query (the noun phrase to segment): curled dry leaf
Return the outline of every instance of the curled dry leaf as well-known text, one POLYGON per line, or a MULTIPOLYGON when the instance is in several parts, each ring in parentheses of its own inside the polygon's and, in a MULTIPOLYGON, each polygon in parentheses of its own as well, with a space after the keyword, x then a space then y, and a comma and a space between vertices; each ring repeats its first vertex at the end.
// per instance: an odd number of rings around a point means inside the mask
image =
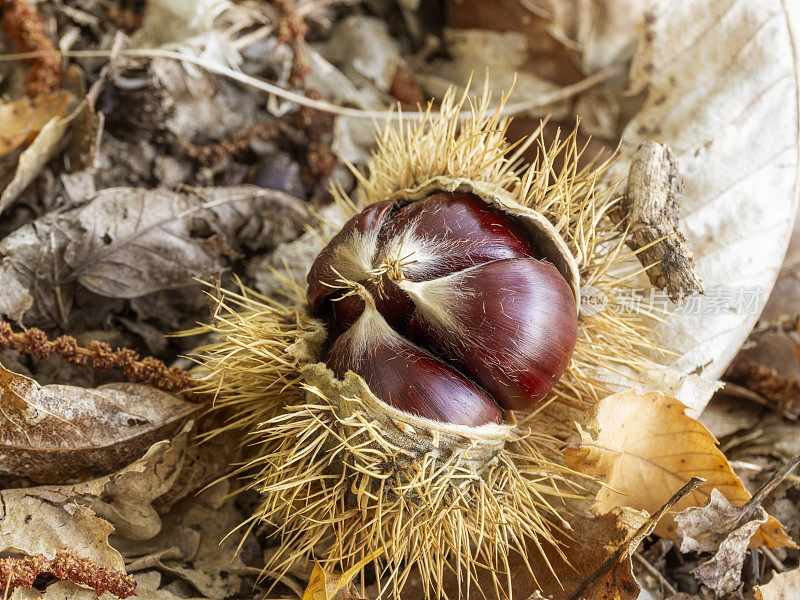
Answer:
POLYGON ((5 156, 35 137, 38 132, 52 119, 64 116, 69 100, 69 93, 65 91, 60 91, 56 93, 33 97, 26 96, 18 100, 0 105, 0 157, 5 156))
POLYGON ((781 483, 800 462, 799 455, 774 474, 754 495, 748 502, 734 507, 717 489, 712 489, 709 501, 702 507, 688 508, 675 515, 681 552, 714 552, 713 556, 694 569, 693 573, 699 581, 720 596, 732 593, 740 586, 742 569, 750 540, 759 527, 767 522, 769 517, 761 505, 765 497, 781 483))
POLYGON ((53 158, 60 147, 60 144, 73 120, 83 111, 87 100, 83 100, 71 113, 64 117, 54 116, 44 124, 28 148, 21 153, 13 177, 0 195, 0 214, 21 195, 39 174, 49 160, 53 158))
MULTIPOLYGON (((696 267, 711 300, 705 309, 669 313, 658 329, 659 340, 675 355, 669 362, 682 376, 694 372, 711 379, 719 377, 751 329, 774 282, 784 255, 795 211, 798 168, 798 90, 796 40, 800 23, 800 4, 778 0, 757 2, 658 0, 649 13, 630 72, 630 91, 643 95, 643 104, 623 131, 621 145, 625 153, 614 174, 625 176, 636 147, 649 138, 674 149, 684 181, 680 228, 693 248, 696 267)), ((691 408, 701 410, 708 397, 698 398, 691 408)))
POLYGON ((753 535, 767 520, 768 516, 763 509, 755 514, 751 520, 746 521, 732 530, 727 526, 731 522, 736 523, 742 512, 741 507, 732 506, 717 489, 713 489, 707 504, 702 507, 685 509, 676 515, 677 533, 681 540, 680 550, 685 553, 692 551, 714 551, 714 556, 701 564, 692 571, 697 580, 712 590, 720 597, 733 592, 741 585, 741 574, 747 550, 753 535))
POLYGON ((115 540, 115 547, 119 549, 128 561, 128 570, 132 572, 147 569, 155 569, 162 573, 185 581, 206 598, 232 598, 244 592, 245 580, 241 573, 248 568, 242 557, 261 554, 261 550, 252 533, 239 530, 242 520, 242 514, 236 504, 236 499, 230 496, 230 483, 226 481, 210 487, 199 494, 186 497, 164 514, 162 530, 154 538, 144 541, 115 540))
POLYGON ((55 482, 112 472, 140 457, 157 441, 173 437, 186 421, 198 411, 198 405, 146 385, 127 383, 115 383, 91 390, 67 385, 41 386, 30 378, 11 372, 0 366, 0 440, 3 450, 0 473, 24 477, 40 482, 55 482))
POLYGON ((348 578, 346 574, 340 574, 332 573, 327 571, 317 563, 315 565, 306 588, 303 595, 302 600, 355 600, 350 591, 350 580, 353 577, 348 578))
MULTIPOLYGON (((709 499, 712 489, 717 488, 733 504, 745 504, 751 497, 718 448, 715 438, 701 423, 685 414, 686 406, 677 400, 658 393, 640 394, 623 392, 605 398, 586 411, 584 429, 579 426, 581 441, 565 448, 565 463, 577 471, 602 479, 607 485, 597 492, 594 510, 602 515, 615 507, 626 506, 651 512, 656 509, 692 476, 704 477, 705 483, 675 505, 677 510, 704 505, 709 499)), ((777 520, 770 516, 751 538, 751 546, 796 547, 777 520)), ((655 534, 676 540, 676 527, 674 519, 668 515, 656 527, 655 534)))
POLYGON ((767 584, 755 587, 754 593, 756 600, 793 600, 800 597, 800 567, 793 570, 782 573, 776 573, 771 580, 767 584))
POLYGON ((189 429, 189 424, 175 439, 154 444, 142 458, 114 474, 75 485, 57 485, 0 490, 0 553, 42 554, 52 558, 58 550, 66 547, 102 566, 123 570, 124 562, 119 552, 109 545, 108 538, 111 533, 134 539, 147 539, 156 535, 161 529, 161 521, 151 503, 171 488, 181 468, 188 441, 189 429))

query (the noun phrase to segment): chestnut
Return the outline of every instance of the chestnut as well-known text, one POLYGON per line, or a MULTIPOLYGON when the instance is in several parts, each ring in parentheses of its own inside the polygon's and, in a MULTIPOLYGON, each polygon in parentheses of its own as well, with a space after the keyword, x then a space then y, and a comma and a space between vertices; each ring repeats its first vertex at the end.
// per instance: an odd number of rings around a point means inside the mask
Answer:
POLYGON ((343 334, 338 337, 327 353, 325 363, 341 380, 349 370, 362 377, 375 395, 384 402, 399 409, 421 417, 460 425, 473 426, 502 422, 502 412, 490 395, 456 370, 396 333, 386 322, 378 310, 368 291, 362 286, 357 286, 365 307, 357 321, 343 334))
POLYGON ((565 280, 552 265, 540 260, 523 258, 492 261, 440 278, 422 282, 402 281, 399 285, 411 295, 417 310, 410 324, 409 334, 412 340, 429 344, 442 355, 455 359, 464 371, 491 393, 500 405, 507 409, 523 409, 544 398, 569 364, 577 338, 577 315, 574 297, 565 280))
POLYGON ((568 366, 577 340, 578 320, 575 294, 562 273, 544 257, 522 219, 473 194, 438 192, 405 204, 388 200, 372 204, 350 220, 317 257, 308 275, 308 302, 313 315, 324 316, 335 324, 336 335, 325 361, 339 379, 349 370, 362 377, 379 400, 410 413, 441 421, 472 426, 501 421, 501 409, 518 410, 530 407, 545 397, 568 366))

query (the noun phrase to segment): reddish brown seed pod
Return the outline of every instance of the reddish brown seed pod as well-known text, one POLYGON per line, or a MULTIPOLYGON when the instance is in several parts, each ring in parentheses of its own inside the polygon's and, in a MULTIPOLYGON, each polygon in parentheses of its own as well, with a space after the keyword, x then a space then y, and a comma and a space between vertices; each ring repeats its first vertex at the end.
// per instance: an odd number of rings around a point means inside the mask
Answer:
POLYGON ((338 337, 327 353, 325 363, 341 380, 349 370, 362 377, 375 395, 384 402, 406 412, 429 419, 473 427, 502 421, 502 411, 488 394, 453 368, 396 333, 386 322, 378 311, 367 290, 360 285, 360 296, 365 302, 365 307, 360 317, 346 332, 338 337))
POLYGON ((366 270, 370 269, 371 262, 377 247, 378 236, 385 219, 395 204, 391 200, 372 204, 346 222, 342 228, 330 241, 314 261, 307 277, 308 286, 307 299, 312 312, 319 312, 326 298, 331 296, 337 281, 343 277, 360 282, 366 270))

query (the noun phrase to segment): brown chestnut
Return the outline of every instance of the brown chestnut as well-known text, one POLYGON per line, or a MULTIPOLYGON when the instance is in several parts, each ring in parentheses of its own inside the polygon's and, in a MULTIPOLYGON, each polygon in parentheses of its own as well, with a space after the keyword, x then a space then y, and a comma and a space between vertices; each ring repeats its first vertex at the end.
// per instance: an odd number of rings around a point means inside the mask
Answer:
POLYGON ((500 408, 514 410, 527 408, 545 397, 568 366, 575 346, 578 326, 575 294, 560 271, 543 257, 519 218, 474 195, 439 192, 409 203, 386 201, 373 204, 351 219, 318 256, 308 275, 308 301, 313 314, 327 316, 335 325, 336 337, 325 360, 339 378, 350 370, 361 376, 379 399, 402 410, 425 417, 466 425, 500 422, 500 408), (349 286, 351 293, 342 292, 341 285, 349 286))
POLYGON ((464 372, 488 390, 500 405, 507 409, 523 409, 541 400, 550 390, 569 364, 577 338, 577 315, 573 294, 563 277, 551 264, 536 259, 522 258, 492 261, 440 278, 422 282, 403 281, 398 284, 410 294, 417 308, 410 325, 409 335, 413 341, 429 344, 443 356, 456 360, 464 372))
POLYGON ((343 334, 338 337, 327 353, 325 363, 341 379, 350 370, 362 377, 375 395, 384 402, 401 410, 421 417, 460 425, 473 426, 502 422, 502 412, 491 396, 456 370, 396 333, 386 322, 379 312, 366 289, 360 286, 360 296, 365 302, 365 307, 357 321, 343 334))
POLYGON ((416 244, 423 242, 434 242, 435 252, 419 253, 415 260, 409 262, 403 270, 404 277, 416 281, 437 278, 485 262, 507 258, 539 257, 537 251, 526 241, 521 226, 511 217, 488 205, 473 195, 438 193, 401 208, 389 218, 381 231, 379 252, 386 254, 396 254, 401 261, 405 255, 412 253, 416 244))

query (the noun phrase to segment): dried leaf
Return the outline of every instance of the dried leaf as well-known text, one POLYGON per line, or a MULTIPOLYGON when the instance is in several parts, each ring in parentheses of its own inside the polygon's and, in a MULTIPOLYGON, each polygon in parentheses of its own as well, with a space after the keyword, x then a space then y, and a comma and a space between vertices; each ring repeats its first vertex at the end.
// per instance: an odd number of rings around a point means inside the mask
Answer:
POLYGON ((740 507, 733 507, 718 490, 712 489, 708 504, 702 507, 686 509, 675 515, 677 526, 677 533, 682 539, 680 548, 682 552, 699 551, 712 551, 716 554, 710 559, 703 562, 691 571, 697 579, 720 597, 733 592, 741 586, 741 572, 752 535, 770 518, 763 509, 752 519, 731 531, 726 527, 729 520, 736 520, 741 513, 740 507))
POLYGON ((74 269, 73 276, 86 288, 101 295, 128 298, 139 296, 167 288, 189 285, 194 277, 220 268, 219 257, 202 239, 192 238, 188 216, 189 202, 184 195, 166 190, 150 190, 127 188, 111 188, 99 192, 93 201, 74 213, 74 219, 86 234, 66 245, 65 259, 74 269))
POLYGON ((756 600, 794 600, 800 596, 800 567, 793 570, 782 573, 776 573, 771 580, 767 584, 760 586, 755 586, 754 592, 756 600))
POLYGON ((709 501, 703 507, 686 509, 675 515, 678 536, 681 540, 680 552, 714 552, 714 556, 702 563, 692 571, 698 580, 720 596, 732 593, 740 586, 742 569, 750 541, 754 533, 770 518, 761 506, 765 497, 778 486, 800 462, 799 455, 776 472, 755 494, 746 504, 734 506, 716 489, 712 489, 709 501))
POLYGON ((79 484, 43 486, 0 491, 0 552, 12 549, 19 552, 53 556, 58 549, 68 547, 100 565, 120 569, 124 565, 121 556, 106 542, 110 533, 132 539, 148 539, 159 533, 162 521, 152 505, 153 501, 171 488, 181 469, 186 450, 191 425, 187 424, 183 431, 171 441, 162 441, 154 444, 142 458, 113 474, 79 484))
POLYGON ((341 574, 327 571, 319 564, 315 563, 309 582, 302 598, 304 600, 359 600, 352 593, 351 582, 363 569, 367 565, 372 562, 378 555, 382 554, 388 548, 384 546, 384 549, 374 553, 357 563, 341 574))
POLYGON ((30 488, 23 490, 0 490, 0 551, 7 553, 42 554, 53 558, 58 550, 66 547, 91 559, 100 565, 124 570, 124 562, 120 553, 109 545, 108 539, 114 528, 109 522, 97 516, 94 511, 80 503, 80 498, 67 494, 52 493, 41 488, 30 488))
POLYGON ((800 22, 800 7, 795 3, 776 0, 757 2, 663 0, 653 3, 630 72, 630 92, 643 94, 643 103, 622 134, 623 160, 616 166, 618 175, 625 176, 634 150, 648 138, 673 148, 685 183, 679 227, 693 247, 696 267, 707 288, 707 303, 684 306, 680 313, 672 305, 657 333, 661 343, 674 354, 669 363, 682 375, 696 373, 710 379, 718 378, 749 332, 772 287, 786 249, 795 210, 798 167, 798 103, 786 100, 797 96, 795 43, 800 22))
MULTIPOLYGON (((195 283, 192 276, 206 277, 228 264, 219 251, 267 252, 280 243, 296 238, 307 217, 307 209, 301 201, 282 193, 248 186, 226 188, 205 188, 182 194, 167 191, 120 188, 103 189, 88 203, 68 211, 47 215, 17 229, 0 242, 0 315, 13 320, 25 319, 25 323, 66 327, 77 285, 70 276, 70 265, 65 260, 65 253, 76 268, 73 277, 103 295, 127 298, 159 290, 167 290, 195 283)), ((94 317, 104 320, 114 304, 99 307, 95 296, 91 310, 94 317)), ((159 307, 159 314, 176 312, 174 298, 170 305, 159 307)))
POLYGON ((124 562, 119 552, 109 545, 108 538, 112 532, 128 536, 151 537, 160 531, 161 522, 150 503, 169 488, 177 476, 185 452, 188 439, 188 428, 173 440, 158 442, 141 459, 112 475, 75 485, 47 486, 0 490, 0 553, 12 552, 53 557, 59 549, 66 547, 100 565, 124 570, 124 562))
POLYGON ((155 569, 164 574, 184 580, 204 596, 211 598, 231 598, 243 593, 245 581, 241 574, 247 567, 242 556, 260 554, 261 550, 254 535, 236 530, 242 522, 242 512, 237 506, 235 498, 230 495, 230 485, 227 481, 210 488, 195 496, 186 497, 164 514, 162 531, 151 540, 134 542, 125 540, 115 540, 115 545, 128 560, 128 570, 132 572, 144 569, 155 569))
POLYGON ((29 147, 21 153, 13 178, 0 195, 0 214, 12 203, 13 203, 38 175, 47 162, 55 156, 61 142, 71 123, 82 110, 86 103, 84 99, 73 112, 64 117, 53 116, 41 129, 29 147))
POLYGON ((67 244, 65 252, 65 261, 74 268, 73 276, 87 289, 106 296, 131 298, 161 290, 190 285, 195 277, 204 276, 223 267, 221 259, 224 254, 235 254, 235 248, 266 249, 295 236, 307 212, 296 199, 281 193, 248 186, 203 190, 195 194, 180 194, 166 190, 146 190, 130 188, 113 188, 100 191, 91 202, 70 215, 85 233, 67 244))
POLYGON ((349 600, 351 597, 346 585, 343 589, 340 584, 343 576, 327 572, 322 566, 317 563, 315 565, 307 586, 304 592, 302 600, 349 600))
POLYGON ((67 105, 69 101, 69 94, 63 90, 53 94, 33 97, 26 96, 18 100, 0 105, 0 157, 5 156, 31 139, 52 119, 62 117, 66 112, 67 105))
POLYGON ((36 481, 54 482, 112 472, 138 458, 155 442, 172 437, 191 416, 197 413, 199 406, 144 384, 116 383, 89 390, 74 386, 62 385, 41 386, 34 380, 7 370, 0 365, 0 442, 3 448, 3 459, 0 465, 0 473, 25 477, 36 481))
MULTIPOLYGON (((606 398, 589 409, 585 416, 587 429, 594 432, 595 436, 579 426, 581 442, 568 445, 565 451, 565 462, 572 468, 585 474, 601 478, 607 483, 597 494, 594 509, 601 514, 621 505, 652 512, 664 503, 689 477, 702 476, 707 482, 687 496, 676 506, 677 510, 706 504, 713 488, 719 489, 732 503, 745 504, 751 497, 718 448, 715 439, 702 424, 685 414, 686 407, 677 400, 658 393, 639 395, 632 392, 622 392, 606 398)), ((752 538, 752 546, 766 545, 770 547, 797 547, 774 518, 770 517, 752 538)), ((656 527, 655 534, 676 540, 675 520, 668 516, 656 527)))

